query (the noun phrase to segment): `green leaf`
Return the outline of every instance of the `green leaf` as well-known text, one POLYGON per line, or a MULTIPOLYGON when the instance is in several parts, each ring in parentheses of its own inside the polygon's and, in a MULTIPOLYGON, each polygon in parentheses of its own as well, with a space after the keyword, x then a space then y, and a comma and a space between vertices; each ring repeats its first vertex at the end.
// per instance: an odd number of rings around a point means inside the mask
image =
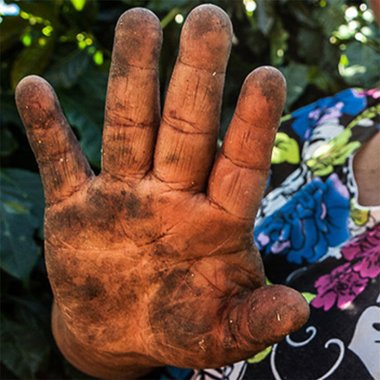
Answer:
POLYGON ((79 12, 83 10, 86 4, 86 0, 70 0, 75 9, 79 12))
POLYGON ((275 20, 274 14, 273 3, 269 1, 263 0, 258 0, 256 1, 257 5, 257 9, 256 10, 258 26, 259 30, 265 35, 268 36, 274 24, 275 20))
POLYGON ((80 143, 90 163, 97 167, 100 167, 101 132, 101 128, 103 117, 103 112, 104 104, 95 98, 85 97, 81 91, 71 91, 69 92, 61 93, 59 97, 66 116, 70 124, 78 130, 80 139, 80 143))
POLYGON ((172 9, 171 9, 160 21, 161 28, 164 29, 169 25, 180 11, 180 8, 176 7, 172 9))
POLYGON ((36 17, 39 17, 45 20, 49 20, 53 24, 57 24, 59 23, 57 18, 60 7, 60 2, 55 0, 47 2, 46 0, 35 0, 31 1, 19 1, 18 4, 21 10, 27 13, 36 17))
POLYGON ((343 0, 336 0, 332 1, 328 1, 328 5, 323 8, 319 8, 314 12, 315 16, 314 17, 319 23, 325 36, 327 37, 331 36, 332 32, 338 29, 339 26, 345 23, 344 13, 344 9, 345 3, 343 0))
POLYGON ((88 69, 78 80, 78 85, 73 87, 69 90, 59 92, 59 98, 66 116, 69 122, 79 133, 79 139, 82 147, 91 164, 96 167, 100 167, 100 158, 101 140, 103 119, 104 105, 107 82, 107 74, 91 64, 88 69))
POLYGON ((12 154, 18 147, 18 145, 17 141, 13 136, 9 129, 5 127, 2 127, 0 131, 0 156, 8 156, 12 154))
POLYGON ((313 29, 318 27, 318 23, 316 19, 311 16, 311 12, 314 7, 309 4, 305 1, 287 1, 286 6, 290 14, 294 15, 296 24, 301 27, 306 26, 313 29))
POLYGON ((91 58, 85 51, 81 50, 75 50, 51 66, 45 75, 46 79, 55 87, 69 88, 75 85, 80 77, 87 69, 89 65, 91 58))
POLYGON ((309 71, 309 77, 310 83, 314 85, 318 88, 326 92, 330 90, 334 83, 331 73, 329 71, 321 70, 316 66, 310 66, 309 71))
POLYGON ((323 41, 320 34, 320 31, 306 28, 301 28, 298 33, 296 37, 297 45, 297 52, 300 57, 306 62, 310 64, 316 64, 321 57, 321 52, 323 41))
POLYGON ((1 355, 0 362, 4 365, 17 376, 22 379, 33 379, 43 363, 47 361, 50 349, 46 336, 40 325, 30 314, 28 320, 21 322, 10 320, 3 316, 0 319, 1 355))
POLYGON ((22 170, 14 169, 9 169, 0 171, 1 186, 2 190, 0 197, 0 221, 1 239, 2 243, 0 249, 0 267, 6 272, 19 279, 27 279, 37 261, 40 251, 39 247, 34 240, 34 235, 37 229, 42 226, 43 202, 42 188, 39 175, 22 170))
MULTIPOLYGON (((108 72, 101 71, 100 69, 95 67, 92 64, 80 78, 78 84, 84 94, 85 93, 87 98, 89 97, 94 100, 94 106, 100 107, 102 112, 103 112, 104 105, 108 79, 108 72)), ((97 117, 103 118, 99 111, 99 116, 97 117)))
POLYGON ((271 63, 274 65, 278 65, 282 64, 284 59, 284 55, 288 45, 287 42, 289 35, 287 31, 283 27, 281 20, 277 20, 270 34, 271 63))
POLYGON ((24 77, 31 74, 41 74, 49 63, 51 59, 53 53, 54 47, 54 40, 51 36, 50 38, 43 37, 35 40, 31 46, 25 47, 17 57, 13 65, 11 73, 11 83, 13 90, 19 81, 24 77))
POLYGON ((376 82, 379 78, 380 54, 370 46, 355 41, 347 45, 347 49, 345 52, 348 62, 347 66, 340 65, 339 68, 341 74, 349 85, 365 87, 369 88, 376 85, 376 82))
POLYGON ((9 92, 7 93, 2 93, 0 94, 1 98, 0 97, 1 106, 0 119, 2 123, 11 123, 22 126, 21 125, 21 120, 17 111, 14 96, 14 94, 9 92))
POLYGON ((166 1, 158 0, 150 0, 148 4, 147 3, 147 8, 151 9, 153 11, 158 12, 169 11, 173 9, 174 8, 180 7, 188 4, 190 0, 164 0, 166 1))
POLYGON ((306 65, 295 63, 290 63, 289 65, 281 69, 281 70, 285 77, 287 82, 288 89, 287 98, 287 102, 286 104, 288 108, 299 98, 304 91, 308 83, 308 68, 306 65))
MULTIPOLYGON (((339 74, 337 70, 340 58, 341 52, 332 44, 325 40, 321 48, 320 55, 320 59, 317 61, 319 65, 321 71, 323 71, 331 76, 339 74)), ((338 90, 333 90, 336 91, 338 90)))
POLYGON ((0 221, 2 239, 2 245, 0 251, 0 267, 6 272, 19 279, 27 279, 30 273, 37 261, 39 252, 39 248, 35 243, 33 237, 37 224, 36 220, 31 216, 27 208, 25 212, 22 207, 28 207, 27 205, 18 203, 15 201, 11 203, 0 202, 0 210, 1 214, 0 221))
POLYGON ((11 194, 15 195, 19 198, 31 203, 32 204, 31 211, 32 215, 38 219, 41 225, 43 221, 44 209, 44 201, 43 190, 41 180, 38 174, 28 171, 20 169, 3 169, 0 173, 0 177, 1 185, 6 187, 2 187, 2 191, 4 194, 8 192, 11 186, 11 194))
POLYGON ((0 25, 0 44, 2 52, 3 53, 10 48, 20 41, 21 35, 23 34, 24 30, 28 24, 28 22, 20 17, 10 16, 3 16, 3 19, 0 25))

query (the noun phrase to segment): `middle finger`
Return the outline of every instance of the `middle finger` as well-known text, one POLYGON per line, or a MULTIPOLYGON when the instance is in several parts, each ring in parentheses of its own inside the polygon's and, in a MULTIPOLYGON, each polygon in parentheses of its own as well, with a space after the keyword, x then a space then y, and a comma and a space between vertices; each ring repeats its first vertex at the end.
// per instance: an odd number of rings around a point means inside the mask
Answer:
POLYGON ((220 114, 222 94, 226 67, 231 46, 232 34, 232 26, 226 13, 218 7, 211 5, 203 5, 194 9, 189 15, 182 30, 179 55, 172 76, 167 94, 163 115, 156 146, 154 161, 154 174, 160 179, 177 189, 200 190, 204 187, 214 156, 220 114))

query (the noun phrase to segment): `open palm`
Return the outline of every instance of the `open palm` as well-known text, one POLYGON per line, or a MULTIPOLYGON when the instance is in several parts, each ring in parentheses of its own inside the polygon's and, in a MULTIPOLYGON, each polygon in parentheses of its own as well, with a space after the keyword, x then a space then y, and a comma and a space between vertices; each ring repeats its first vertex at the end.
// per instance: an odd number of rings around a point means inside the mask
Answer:
POLYGON ((77 367, 94 376, 105 378, 132 378, 147 372, 152 368, 168 364, 183 367, 213 367, 233 362, 250 356, 302 326, 308 315, 308 305, 297 292, 282 286, 265 286, 261 259, 252 241, 254 219, 265 187, 274 137, 285 99, 285 82, 279 71, 268 67, 257 69, 247 77, 222 149, 214 161, 224 75, 231 44, 232 28, 227 15, 215 6, 203 5, 191 12, 182 31, 179 56, 172 76, 161 117, 159 106, 157 65, 162 37, 159 21, 151 12, 138 8, 126 12, 118 22, 108 87, 103 143, 102 172, 97 177, 93 175, 60 109, 52 88, 44 79, 33 76, 23 79, 17 87, 16 101, 42 174, 46 201, 45 228, 46 262, 55 300, 53 315, 53 333, 62 352, 77 367))

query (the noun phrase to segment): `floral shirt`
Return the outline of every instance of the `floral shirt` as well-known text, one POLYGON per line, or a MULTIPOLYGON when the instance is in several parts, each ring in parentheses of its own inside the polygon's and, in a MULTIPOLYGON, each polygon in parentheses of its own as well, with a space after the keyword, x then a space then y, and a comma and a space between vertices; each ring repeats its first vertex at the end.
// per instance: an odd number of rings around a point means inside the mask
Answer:
POLYGON ((364 207, 357 202, 358 190, 355 180, 352 163, 354 153, 368 140, 380 131, 380 90, 368 90, 348 89, 332 97, 325 98, 300 109, 285 118, 276 136, 272 159, 271 174, 267 186, 267 194, 264 198, 256 220, 254 239, 262 255, 269 283, 282 283, 299 290, 310 303, 311 315, 306 325, 297 332, 246 361, 217 369, 193 370, 167 368, 161 379, 181 379, 204 380, 209 379, 240 380, 289 379, 304 380, 325 379, 348 380, 380 379, 380 206, 364 207))

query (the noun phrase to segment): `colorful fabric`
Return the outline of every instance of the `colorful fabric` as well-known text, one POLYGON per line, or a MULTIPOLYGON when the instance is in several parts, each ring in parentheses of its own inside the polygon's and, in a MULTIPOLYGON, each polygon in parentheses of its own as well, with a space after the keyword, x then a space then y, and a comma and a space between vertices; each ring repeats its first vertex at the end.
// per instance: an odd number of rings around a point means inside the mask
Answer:
POLYGON ((215 379, 231 380, 334 379, 373 379, 380 380, 380 206, 366 207, 359 204, 357 199, 358 191, 352 167, 353 155, 363 144, 380 131, 380 90, 368 90, 349 89, 295 111, 282 124, 276 137, 272 158, 272 165, 268 188, 257 217, 254 239, 262 255, 269 282, 288 285, 302 292, 310 304, 311 316, 307 324, 298 332, 286 337, 285 341, 268 348, 251 359, 218 369, 185 372, 169 378, 198 380, 215 379))

